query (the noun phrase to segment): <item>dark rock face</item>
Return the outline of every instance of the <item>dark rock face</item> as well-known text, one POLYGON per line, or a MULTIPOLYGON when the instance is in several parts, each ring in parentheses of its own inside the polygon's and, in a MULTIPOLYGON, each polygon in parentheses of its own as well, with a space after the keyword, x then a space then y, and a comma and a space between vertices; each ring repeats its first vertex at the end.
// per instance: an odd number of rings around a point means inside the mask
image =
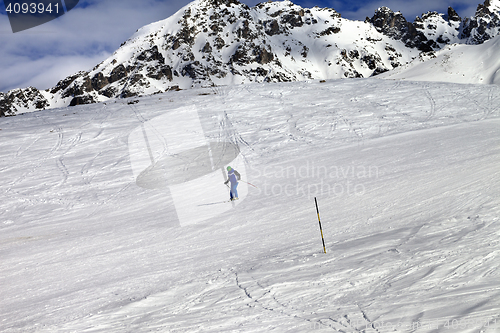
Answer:
POLYGON ((146 62, 150 62, 157 61, 162 64, 165 64, 165 59, 162 54, 158 51, 158 49, 157 45, 154 45, 151 49, 143 51, 137 58, 137 60, 146 62))
POLYGON ((118 91, 118 89, 113 87, 109 87, 105 89, 99 91, 99 95, 100 94, 108 98, 111 98, 117 95, 118 91))
POLYGON ((101 90, 101 89, 109 84, 108 78, 105 77, 102 72, 98 72, 91 80, 91 84, 93 89, 96 90, 101 90))
POLYGON ((10 106, 7 102, 6 94, 0 92, 0 117, 4 117, 6 116, 6 112, 9 112, 9 108, 10 106))
MULTIPOLYGON (((201 51, 204 53, 208 53, 208 54, 212 52, 213 49, 212 48, 209 42, 206 42, 205 46, 203 47, 201 51)), ((241 33, 238 34, 241 35, 241 33)))
POLYGON ((266 28, 266 30, 265 31, 267 35, 272 36, 277 35, 283 33, 283 32, 284 31, 280 30, 280 26, 276 20, 270 20, 263 23, 266 28))
POLYGON ((10 91, 6 94, 4 93, 0 93, 0 116, 13 116, 18 112, 24 109, 44 109, 50 106, 49 101, 41 94, 39 90, 33 87, 29 87, 24 89, 15 89, 10 91))
POLYGON ((452 7, 448 7, 447 15, 445 16, 445 20, 449 21, 449 22, 453 21, 457 22, 461 22, 462 20, 462 19, 458 14, 452 7))
POLYGON ((274 54, 271 52, 270 52, 265 48, 261 48, 259 49, 255 49, 254 52, 255 52, 257 56, 256 61, 257 62, 260 64, 266 64, 271 62, 274 58, 274 54))
POLYGON ((319 35, 322 36, 328 35, 335 34, 339 33, 341 29, 338 27, 329 27, 320 33, 319 35))
POLYGON ((281 20, 281 24, 282 24, 289 27, 290 28, 299 27, 303 26, 304 22, 302 20, 302 16, 304 16, 304 15, 303 11, 301 16, 299 12, 293 12, 289 13, 288 13, 282 16, 281 20))
MULTIPOLYGON (((248 20, 244 20, 243 23, 243 27, 237 29, 236 36, 237 34, 238 38, 247 39, 252 39, 253 35, 251 30, 249 26, 249 22, 248 20)), ((208 53, 212 51, 210 49, 210 51, 208 53)))
POLYGON ((181 72, 181 75, 190 77, 192 79, 196 79, 205 75, 205 72, 203 66, 197 61, 194 62, 189 64, 184 67, 181 72))
POLYGON ((90 104, 95 103, 94 99, 90 96, 77 96, 72 99, 69 105, 69 106, 73 106, 86 104, 90 104))
POLYGON ((494 37, 496 32, 500 26, 500 12, 495 12, 490 10, 491 6, 490 1, 486 0, 483 4, 478 5, 475 15, 471 18, 464 19, 462 25, 463 26, 460 38, 467 40, 469 44, 480 44, 494 37))
POLYGON ((120 64, 112 70, 108 79, 108 82, 111 83, 115 82, 124 78, 128 75, 128 71, 127 70, 123 64, 120 64))
POLYGON ((60 81, 58 83, 55 87, 50 90, 50 93, 54 94, 61 90, 65 90, 74 80, 84 73, 85 72, 79 72, 60 81))
POLYGON ((161 80, 165 78, 169 81, 172 81, 173 79, 172 73, 172 69, 169 65, 165 65, 158 68, 151 68, 151 72, 150 70, 146 75, 151 78, 153 78, 157 80, 161 80))
POLYGON ((414 24, 406 20, 400 12, 395 13, 387 7, 381 7, 376 11, 374 16, 368 21, 380 32, 394 39, 403 41, 407 47, 416 48, 422 51, 427 52, 432 51, 435 43, 433 41, 429 41, 421 31, 417 30, 414 24))
POLYGON ((243 45, 241 46, 239 46, 232 56, 231 55, 230 62, 231 64, 235 63, 240 64, 244 64, 249 62, 250 60, 246 47, 243 45))

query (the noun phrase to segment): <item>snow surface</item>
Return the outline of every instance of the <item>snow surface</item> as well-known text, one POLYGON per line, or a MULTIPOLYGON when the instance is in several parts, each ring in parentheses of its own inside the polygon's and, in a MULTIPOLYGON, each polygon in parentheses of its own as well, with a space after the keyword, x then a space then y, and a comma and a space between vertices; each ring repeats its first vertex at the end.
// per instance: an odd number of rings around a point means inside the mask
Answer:
POLYGON ((459 45, 455 44, 447 47, 439 51, 430 59, 428 57, 415 59, 408 65, 380 75, 381 78, 401 79, 419 81, 433 81, 482 84, 495 84, 500 85, 500 50, 500 36, 498 36, 480 45, 459 45))
MULTIPOLYGON (((500 332, 500 244, 499 237, 500 87, 493 85, 473 85, 357 79, 351 80, 260 85, 254 84, 175 92, 128 100, 48 110, 0 119, 1 172, 0 231, 0 332, 397 332, 500 332), (164 189, 147 189, 136 185, 128 143, 131 134, 141 125, 195 105, 202 120, 224 112, 246 164, 242 179, 252 184, 238 206, 195 224, 180 227, 171 193, 164 189), (313 197, 318 200, 327 253, 323 251, 313 197)), ((192 205, 208 199, 192 192, 192 205)))

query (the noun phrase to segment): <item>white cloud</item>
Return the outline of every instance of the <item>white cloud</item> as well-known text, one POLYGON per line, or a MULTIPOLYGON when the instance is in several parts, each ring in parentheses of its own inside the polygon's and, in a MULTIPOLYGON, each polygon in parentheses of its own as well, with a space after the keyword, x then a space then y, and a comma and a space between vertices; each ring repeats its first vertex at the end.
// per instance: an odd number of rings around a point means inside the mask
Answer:
POLYGON ((139 1, 123 0, 92 1, 84 0, 79 3, 86 8, 78 7, 59 18, 43 25, 17 33, 13 34, 8 19, 6 15, 0 15, 0 91, 4 92, 14 88, 22 88, 31 85, 43 89, 54 86, 61 79, 80 70, 87 70, 92 68, 106 57, 112 53, 139 28, 147 24, 167 18, 189 2, 187 1, 167 1, 143 0, 139 1))
MULTIPOLYGON (((81 71, 85 71, 90 69, 110 55, 109 53, 103 53, 92 56, 82 56, 78 55, 72 56, 45 56, 39 59, 33 60, 20 57, 17 61, 13 61, 12 65, 6 68, 2 68, 2 77, 7 83, 10 82, 10 88, 34 86, 40 89, 45 89, 53 87, 58 81, 68 76, 81 71)), ((10 90, 6 88, 4 91, 10 90)))

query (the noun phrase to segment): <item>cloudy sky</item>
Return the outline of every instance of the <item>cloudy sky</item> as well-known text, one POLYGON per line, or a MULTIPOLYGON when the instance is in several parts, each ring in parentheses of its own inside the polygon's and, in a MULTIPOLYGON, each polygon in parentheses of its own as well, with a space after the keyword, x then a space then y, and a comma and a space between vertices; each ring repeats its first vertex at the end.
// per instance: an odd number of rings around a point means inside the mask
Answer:
MULTIPOLYGON (((81 0, 76 8, 55 20, 31 29, 16 33, 12 32, 3 0, 0 0, 0 92, 6 92, 11 89, 32 86, 42 89, 50 88, 62 79, 81 70, 88 70, 109 56, 139 28, 145 25, 168 17, 190 2, 189 0, 81 0)), ((409 21, 413 21, 416 16, 428 11, 446 12, 448 6, 452 6, 461 17, 472 16, 480 0, 297 0, 291 1, 306 8, 316 6, 333 8, 349 19, 364 20, 367 16, 371 17, 376 9, 381 6, 386 6, 395 11, 401 11, 409 21)), ((239 0, 247 5, 252 6, 263 1, 248 0, 239 0)))

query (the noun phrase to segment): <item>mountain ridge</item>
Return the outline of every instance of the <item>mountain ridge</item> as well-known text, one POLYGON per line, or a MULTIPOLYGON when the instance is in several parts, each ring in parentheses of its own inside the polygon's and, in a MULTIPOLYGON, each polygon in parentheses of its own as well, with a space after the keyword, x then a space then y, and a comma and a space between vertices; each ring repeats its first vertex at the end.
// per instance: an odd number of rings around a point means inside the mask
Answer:
POLYGON ((411 22, 407 21, 400 12, 394 12, 386 7, 379 8, 373 17, 362 21, 346 20, 332 8, 303 8, 288 1, 261 3, 251 8, 235 0, 198 0, 190 3, 168 18, 142 27, 108 58, 90 70, 76 73, 58 82, 53 88, 42 90, 31 87, 0 93, 0 117, 42 109, 100 102, 115 98, 126 98, 194 87, 206 87, 254 82, 279 82, 367 77, 390 71, 410 63, 423 52, 431 54, 452 43, 481 44, 497 35, 500 30, 500 0, 488 0, 478 6, 475 16, 463 19, 450 7, 447 14, 429 12, 411 22))

